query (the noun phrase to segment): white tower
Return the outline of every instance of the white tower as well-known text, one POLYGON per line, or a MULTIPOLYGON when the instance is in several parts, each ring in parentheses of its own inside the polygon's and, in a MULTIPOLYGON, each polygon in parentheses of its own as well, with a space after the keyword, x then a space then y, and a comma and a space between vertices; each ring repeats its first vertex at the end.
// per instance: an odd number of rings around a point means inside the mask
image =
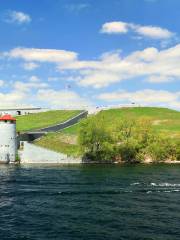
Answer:
POLYGON ((1 117, 0 118, 0 162, 3 163, 14 163, 16 159, 16 153, 17 149, 16 140, 16 119, 14 118, 10 115, 5 115, 1 117))

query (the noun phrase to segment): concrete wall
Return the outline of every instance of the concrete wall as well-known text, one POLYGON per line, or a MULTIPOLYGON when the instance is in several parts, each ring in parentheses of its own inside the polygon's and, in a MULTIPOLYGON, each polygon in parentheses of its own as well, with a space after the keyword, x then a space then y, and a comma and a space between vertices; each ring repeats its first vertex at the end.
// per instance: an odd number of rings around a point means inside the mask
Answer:
POLYGON ((80 158, 76 158, 70 157, 64 154, 59 153, 43 148, 27 142, 23 142, 24 146, 23 149, 19 150, 19 154, 21 161, 22 165, 24 163, 42 164, 77 164, 82 163, 82 159, 80 158))

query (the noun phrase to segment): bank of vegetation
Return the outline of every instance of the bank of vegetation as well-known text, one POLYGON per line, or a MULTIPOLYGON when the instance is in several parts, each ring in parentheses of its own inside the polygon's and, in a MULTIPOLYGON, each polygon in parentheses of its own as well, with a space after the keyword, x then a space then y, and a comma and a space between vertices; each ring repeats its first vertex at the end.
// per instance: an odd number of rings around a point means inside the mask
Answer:
POLYGON ((125 108, 123 109, 113 109, 101 112, 95 116, 91 116, 77 124, 58 133, 49 134, 35 143, 38 145, 71 155, 76 156, 81 155, 85 161, 96 162, 126 162, 130 163, 137 162, 151 162, 174 161, 180 161, 180 112, 162 108, 125 108))
POLYGON ((167 136, 154 130, 150 121, 146 119, 125 118, 118 121, 111 122, 107 127, 105 123, 102 116, 95 117, 91 117, 85 121, 81 123, 79 135, 79 142, 80 150, 85 161, 104 162, 126 162, 130 163, 137 162, 152 162, 175 161, 175 160, 180 161, 180 142, 178 139, 174 139, 167 136))

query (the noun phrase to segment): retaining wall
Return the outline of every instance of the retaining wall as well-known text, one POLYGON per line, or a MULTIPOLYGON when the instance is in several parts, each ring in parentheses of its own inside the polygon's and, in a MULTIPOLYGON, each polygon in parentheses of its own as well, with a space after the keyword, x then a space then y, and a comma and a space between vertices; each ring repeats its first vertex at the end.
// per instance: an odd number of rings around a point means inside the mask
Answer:
POLYGON ((42 164, 77 164, 82 163, 82 159, 80 158, 74 158, 61 153, 54 152, 54 151, 43 148, 27 142, 23 142, 23 146, 24 145, 23 149, 19 150, 19 154, 21 163, 25 163, 42 164))

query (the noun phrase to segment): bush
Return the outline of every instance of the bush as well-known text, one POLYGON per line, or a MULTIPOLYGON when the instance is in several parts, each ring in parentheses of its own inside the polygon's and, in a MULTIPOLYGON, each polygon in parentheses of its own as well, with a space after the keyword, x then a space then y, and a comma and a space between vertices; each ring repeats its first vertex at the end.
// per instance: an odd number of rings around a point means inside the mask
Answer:
POLYGON ((161 162, 167 160, 180 160, 180 143, 176 143, 170 139, 158 135, 158 133, 152 130, 150 122, 147 120, 137 120, 129 118, 125 118, 118 122, 111 123, 111 126, 105 125, 103 117, 94 116, 87 119, 81 123, 79 134, 79 142, 80 150, 84 157, 90 161, 103 162, 110 162, 121 161, 130 163, 133 162, 142 162, 148 158, 155 162, 161 162))
POLYGON ((180 140, 176 142, 176 160, 179 161, 180 161, 180 140))
POLYGON ((176 154, 177 156, 176 150, 177 152, 177 147, 175 143, 173 141, 161 136, 154 136, 153 140, 152 142, 152 138, 148 145, 146 150, 148 155, 151 157, 154 162, 161 162, 167 160, 176 160, 176 154))
POLYGON ((141 147, 138 142, 133 139, 127 142, 122 143, 119 147, 118 150, 120 157, 121 155, 121 160, 129 163, 138 162, 140 162, 140 158, 138 157, 141 147))
POLYGON ((98 119, 98 122, 95 117, 90 117, 82 122, 79 132, 79 136, 78 140, 80 148, 80 152, 83 154, 85 159, 89 159, 92 161, 99 161, 97 162, 106 161, 111 161, 114 157, 114 147, 113 140, 110 133, 105 127, 103 123, 103 119, 98 119))

